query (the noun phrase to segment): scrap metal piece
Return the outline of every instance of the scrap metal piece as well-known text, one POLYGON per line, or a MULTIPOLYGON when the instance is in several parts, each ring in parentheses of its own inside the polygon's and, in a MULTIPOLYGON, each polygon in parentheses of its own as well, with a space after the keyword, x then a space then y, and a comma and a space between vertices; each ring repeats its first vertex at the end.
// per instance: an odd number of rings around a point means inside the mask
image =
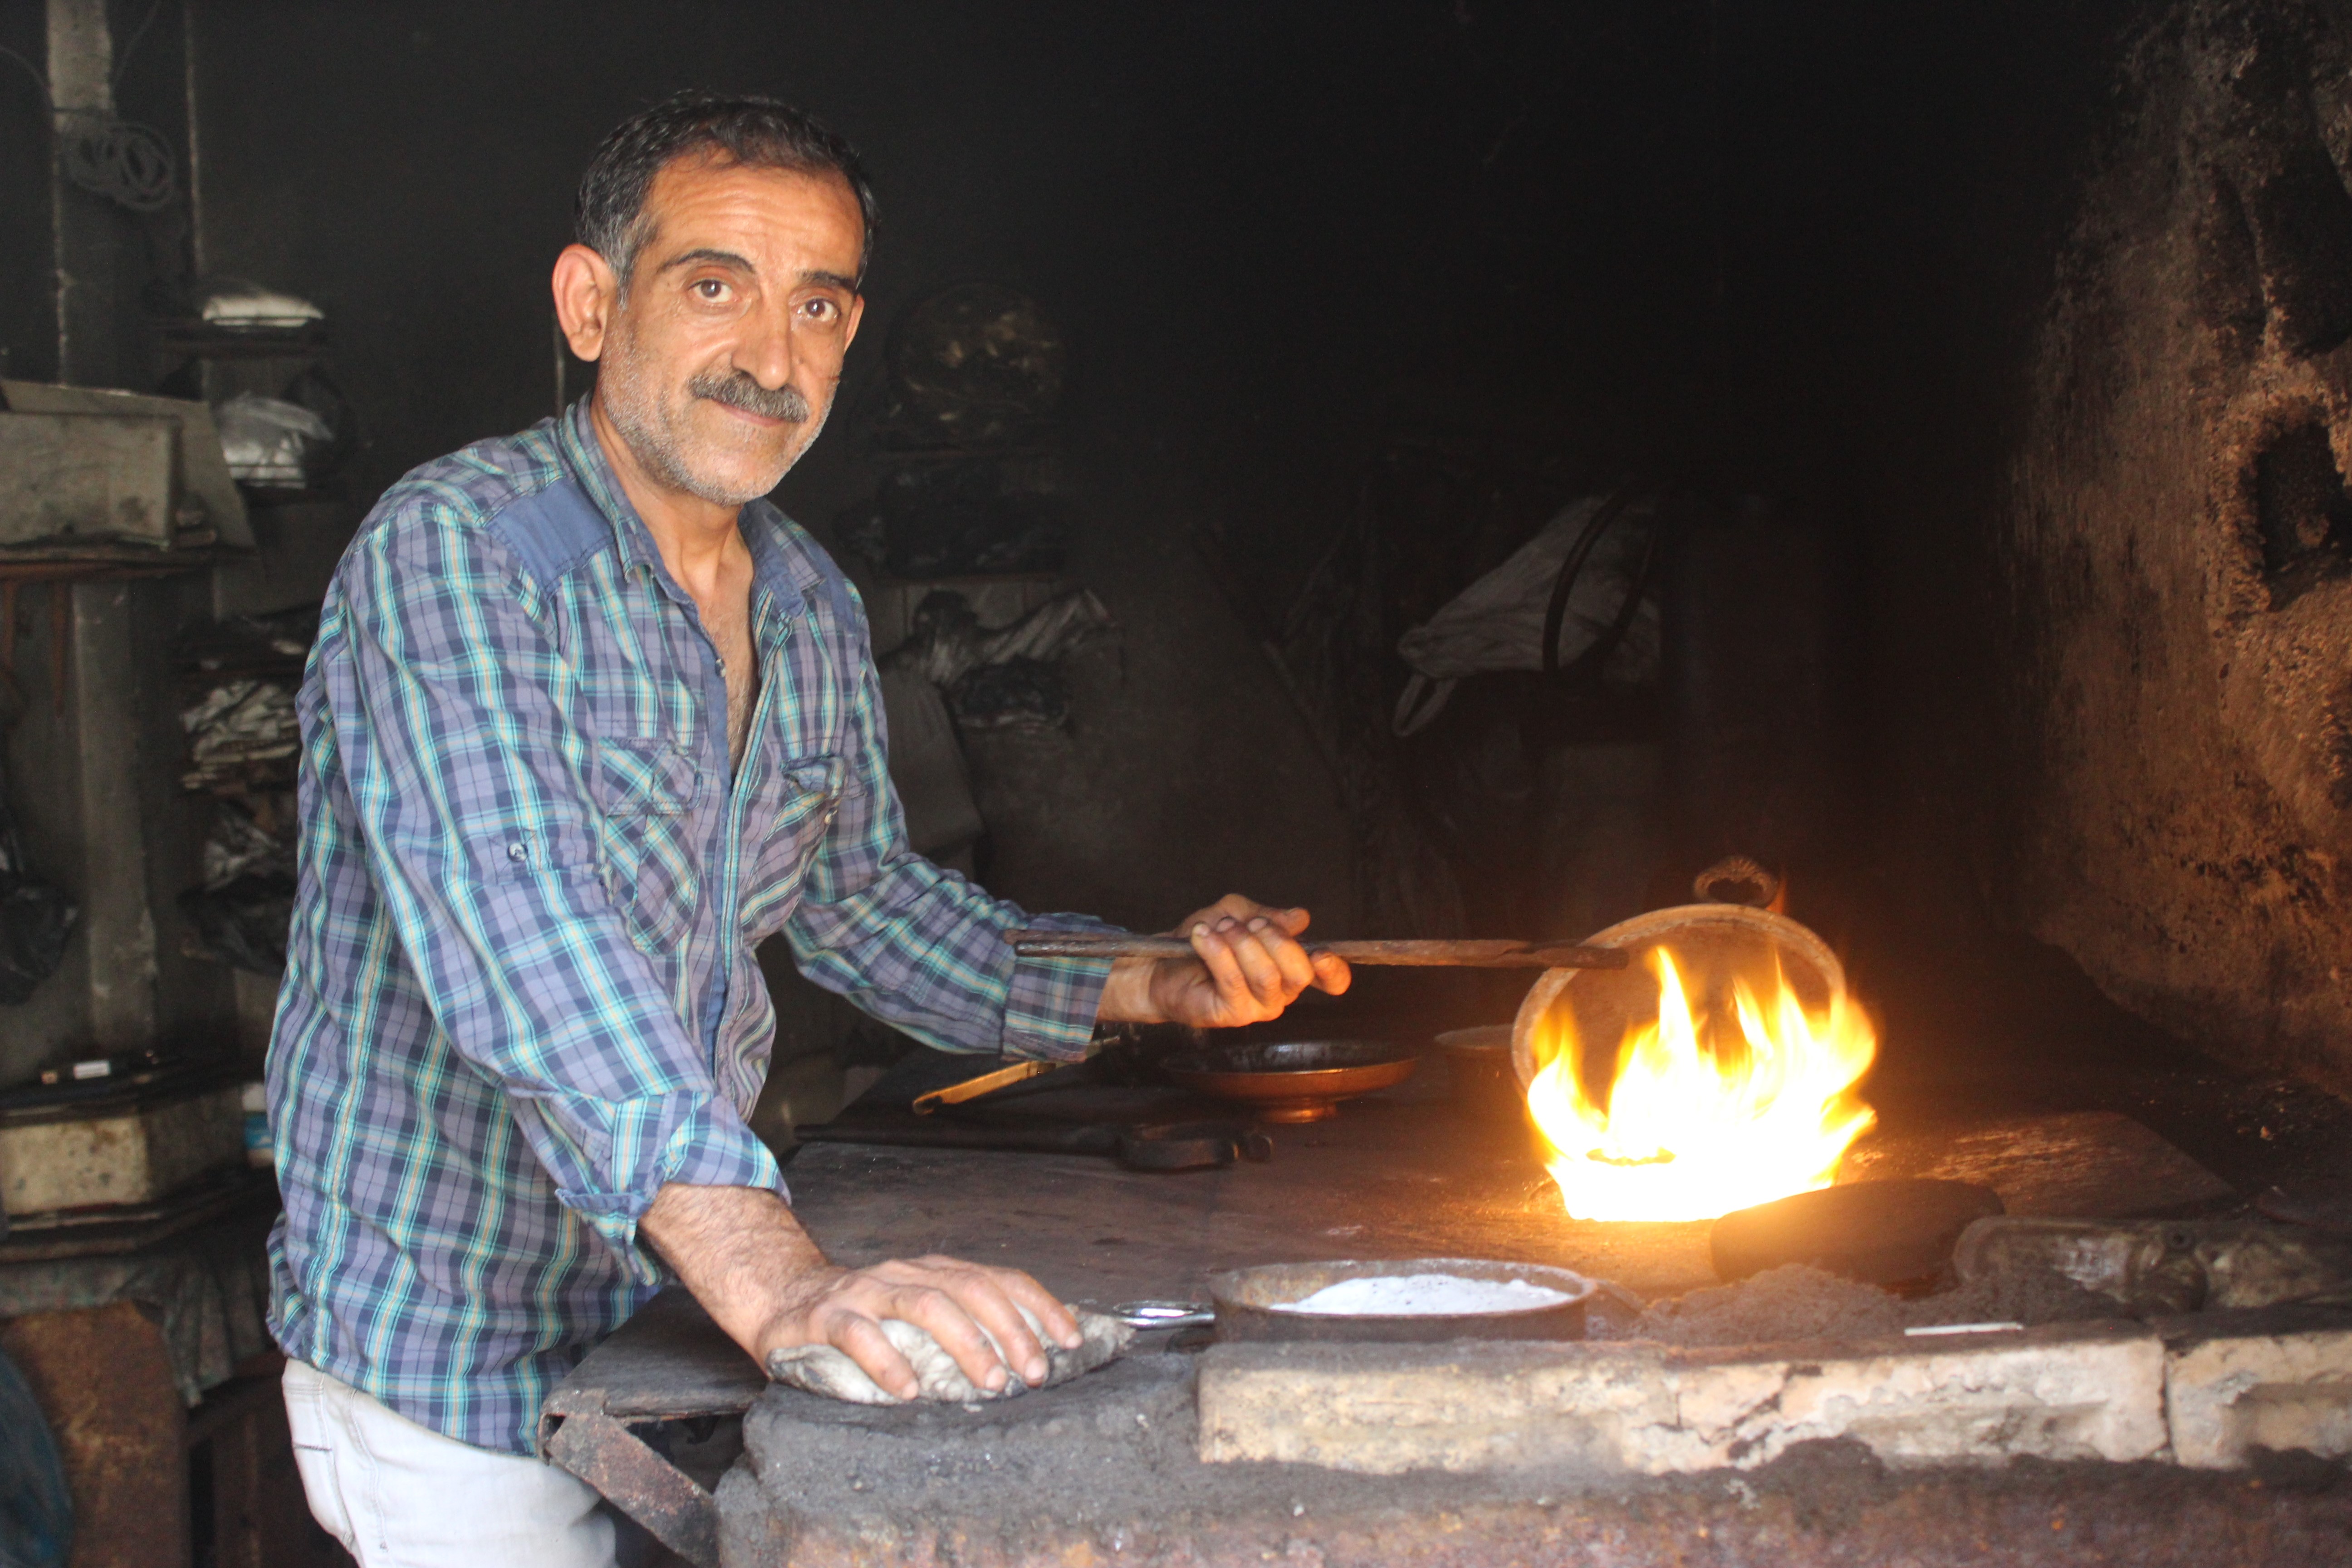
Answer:
POLYGON ((1259 1163, 1271 1160, 1274 1146, 1267 1135, 1238 1121, 1203 1121, 1174 1123, 1138 1125, 1120 1134, 1118 1152, 1121 1163, 1133 1170, 1180 1171, 1223 1167, 1241 1157, 1259 1163))
POLYGON ((713 1496, 644 1443, 623 1424, 598 1411, 564 1415, 545 1442, 548 1458, 587 1483, 694 1568, 718 1568, 718 1507, 713 1496))
POLYGON ((725 1334, 683 1287, 673 1286, 657 1296, 583 1362, 542 1403, 537 1434, 538 1452, 583 1479, 696 1568, 717 1568, 717 1505, 710 1493, 636 1435, 634 1427, 667 1422, 722 1419, 741 1415, 765 1390, 768 1381, 757 1363, 725 1334))
POLYGON ((1804 1264, 1883 1286, 1932 1279, 1943 1270, 1963 1229, 1978 1219, 2004 1213, 2001 1198, 1990 1188, 1961 1182, 1908 1178, 1853 1183, 1801 1194, 1724 1215, 1710 1231, 1711 1260, 1719 1278, 1730 1282, 1786 1264, 1804 1264))
POLYGON ((1213 1307, 1188 1300, 1144 1300, 1116 1304, 1108 1310, 1109 1315, 1129 1327, 1139 1331, 1207 1326, 1215 1322, 1213 1307))
POLYGON ((2144 1317, 2302 1303, 2352 1302, 2352 1241, 2298 1227, 2257 1221, 2166 1221, 2126 1222, 1999 1216, 1977 1220, 1963 1232, 1954 1252, 1954 1268, 1962 1283, 2022 1274, 2063 1277, 2144 1317))
POLYGON ((2254 1206, 2267 1217, 2344 1237, 2352 1237, 2352 1180, 2271 1186, 2254 1199, 2254 1206))

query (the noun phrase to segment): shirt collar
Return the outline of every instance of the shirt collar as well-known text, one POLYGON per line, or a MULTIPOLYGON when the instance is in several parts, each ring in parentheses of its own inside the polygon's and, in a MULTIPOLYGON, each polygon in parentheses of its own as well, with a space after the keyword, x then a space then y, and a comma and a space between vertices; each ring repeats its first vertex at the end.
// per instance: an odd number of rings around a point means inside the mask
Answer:
POLYGON ((786 622, 797 617, 805 607, 805 600, 791 571, 787 556, 780 543, 778 524, 782 521, 782 513, 763 497, 745 505, 739 525, 754 563, 754 616, 760 615, 763 600, 786 622))
MULTIPOLYGON (((567 468, 614 529, 617 556, 624 569, 644 564, 673 599, 690 607, 692 600, 671 576, 646 527, 617 479, 588 412, 593 391, 575 401, 556 423, 559 444, 567 468)), ((774 524, 781 515, 765 498, 748 502, 738 523, 754 563, 754 612, 763 589, 778 611, 789 620, 804 607, 804 599, 793 579, 785 556, 776 541, 774 524)))
POLYGON ((605 454, 589 414, 592 393, 575 400, 558 422, 559 441, 567 468, 614 528, 618 558, 624 567, 647 565, 667 586, 677 592, 648 531, 621 486, 605 454))

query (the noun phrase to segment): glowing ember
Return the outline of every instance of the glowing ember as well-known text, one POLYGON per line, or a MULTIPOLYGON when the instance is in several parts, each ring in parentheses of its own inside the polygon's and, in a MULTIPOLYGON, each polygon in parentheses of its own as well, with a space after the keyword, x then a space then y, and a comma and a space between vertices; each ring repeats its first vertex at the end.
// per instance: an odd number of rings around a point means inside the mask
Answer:
POLYGON ((1571 1217, 1614 1220, 1696 1220, 1831 1184, 1845 1151, 1875 1120, 1853 1088, 1875 1056, 1875 1035, 1861 1009, 1840 994, 1824 1013, 1809 1013, 1778 972, 1761 999, 1743 979, 1732 986, 1732 1018, 1694 1016, 1672 954, 1661 946, 1654 954, 1661 989, 1657 1020, 1628 1028, 1612 1081, 1588 1083, 1567 1006, 1553 1007, 1534 1049, 1540 1068, 1528 1089, 1528 1109, 1552 1148, 1549 1169, 1571 1217))

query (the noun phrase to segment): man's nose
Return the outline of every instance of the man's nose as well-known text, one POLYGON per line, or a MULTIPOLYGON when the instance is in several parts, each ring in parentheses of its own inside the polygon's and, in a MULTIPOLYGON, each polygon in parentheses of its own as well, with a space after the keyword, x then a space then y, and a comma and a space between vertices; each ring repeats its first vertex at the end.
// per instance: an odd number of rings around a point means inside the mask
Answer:
POLYGON ((762 388, 772 391, 788 384, 794 368, 795 353, 789 301, 772 307, 764 305, 749 315, 733 360, 734 368, 752 377, 762 388))

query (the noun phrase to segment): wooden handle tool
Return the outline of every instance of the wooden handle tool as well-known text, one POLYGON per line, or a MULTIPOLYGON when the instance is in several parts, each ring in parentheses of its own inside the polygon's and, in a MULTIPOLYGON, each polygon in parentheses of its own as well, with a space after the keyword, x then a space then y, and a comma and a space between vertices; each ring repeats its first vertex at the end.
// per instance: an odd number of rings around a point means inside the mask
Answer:
POLYGON ((910 1110, 917 1115, 930 1115, 943 1106, 961 1103, 1070 1064, 1044 1060, 1020 1061, 945 1088, 920 1095, 912 1100, 910 1110))
MULTIPOLYGON (((1353 964, 1400 966, 1447 966, 1496 968, 1623 968, 1629 960, 1623 950, 1506 939, 1465 940, 1369 940, 1304 943, 1309 954, 1328 952, 1353 964)), ((1020 956, 1105 958, 1140 957, 1158 959, 1192 956, 1191 943, 1183 938, 1113 933, 1013 930, 1005 934, 1020 956)))

